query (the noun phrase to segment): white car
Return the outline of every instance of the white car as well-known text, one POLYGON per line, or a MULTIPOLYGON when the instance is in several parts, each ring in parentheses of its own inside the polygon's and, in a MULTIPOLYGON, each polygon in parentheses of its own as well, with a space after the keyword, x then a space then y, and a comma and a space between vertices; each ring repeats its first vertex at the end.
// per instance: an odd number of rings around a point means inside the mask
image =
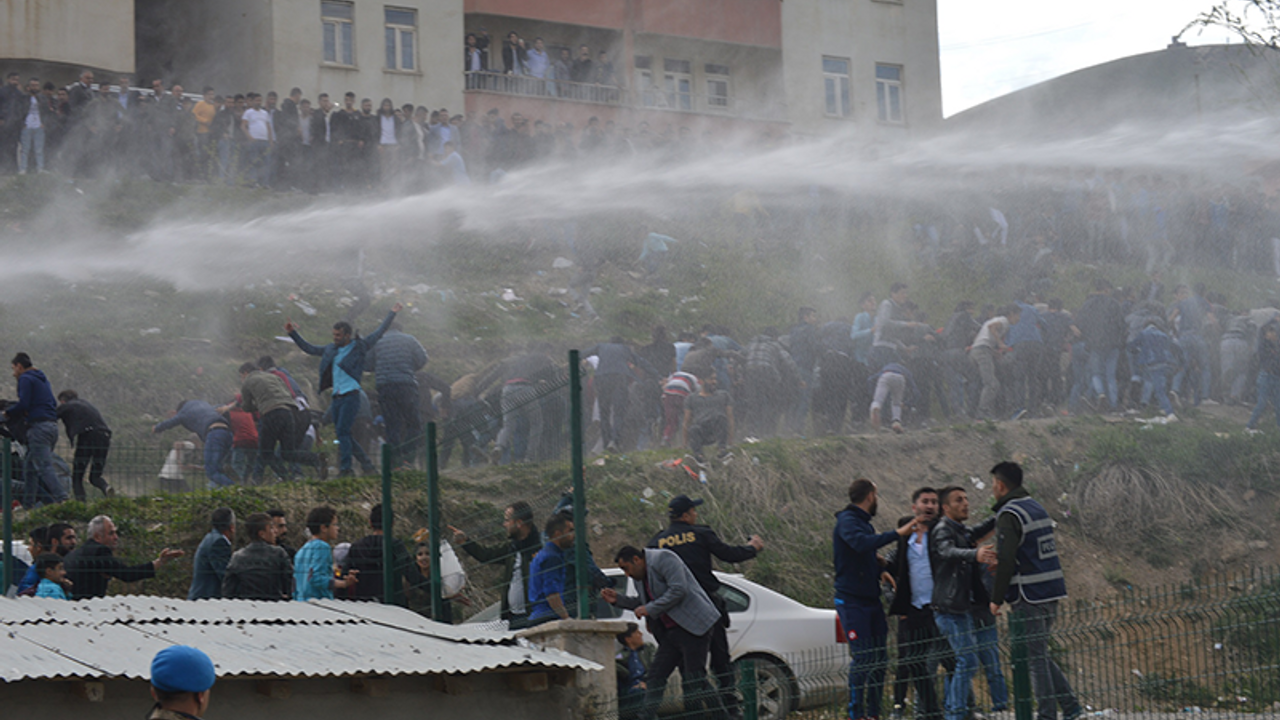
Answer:
MULTIPOLYGON (((812 608, 736 574, 715 572, 721 583, 720 593, 731 615, 727 634, 731 657, 736 666, 747 660, 754 661, 757 677, 757 696, 760 720, 780 720, 792 711, 823 705, 838 704, 847 693, 848 652, 835 610, 812 608)), ((602 619, 620 619, 638 623, 650 643, 655 642, 631 611, 617 608, 597 599, 596 616, 602 619)), ((665 707, 677 699, 680 686, 678 677, 674 675, 669 681, 665 707)), ((483 622, 496 618, 496 604, 492 613, 485 611, 466 622, 483 622)), ((622 580, 622 571, 617 568, 606 568, 604 574, 622 580)), ((633 580, 626 578, 625 594, 636 594, 633 580)), ((617 591, 625 592, 620 584, 617 591)))

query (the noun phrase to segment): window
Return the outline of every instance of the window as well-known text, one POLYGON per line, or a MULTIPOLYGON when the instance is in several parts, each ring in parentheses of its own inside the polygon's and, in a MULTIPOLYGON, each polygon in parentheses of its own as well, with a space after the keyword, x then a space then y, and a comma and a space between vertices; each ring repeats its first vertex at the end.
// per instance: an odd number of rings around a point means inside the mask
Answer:
POLYGON ((416 10, 387 7, 385 11, 386 68, 393 70, 412 71, 416 69, 416 10))
POLYGON ((634 83, 636 90, 639 94, 639 98, 643 107, 654 107, 659 104, 657 94, 655 90, 652 71, 652 57, 636 55, 634 59, 634 66, 635 70, 634 83))
POLYGON ((714 64, 705 64, 704 69, 706 76, 706 95, 708 108, 714 110, 728 110, 730 106, 729 66, 714 64))
POLYGON ((728 612, 733 613, 738 613, 743 612, 750 607, 750 597, 738 589, 722 583, 717 593, 725 603, 728 612))
POLYGON ((682 60, 664 59, 664 86, 668 108, 684 110, 692 110, 692 84, 691 65, 690 61, 682 60))
POLYGON ((850 61, 846 58, 823 57, 823 76, 825 96, 825 114, 834 117, 848 117, 850 113, 850 100, 849 96, 850 80, 849 73, 850 61))
POLYGON ((890 65, 876 64, 876 90, 878 109, 878 119, 882 122, 900 124, 904 123, 904 117, 902 105, 902 67, 897 65, 890 65))
POLYGON ((321 2, 324 62, 351 66, 355 65, 354 60, 353 4, 347 2, 325 1, 321 2))

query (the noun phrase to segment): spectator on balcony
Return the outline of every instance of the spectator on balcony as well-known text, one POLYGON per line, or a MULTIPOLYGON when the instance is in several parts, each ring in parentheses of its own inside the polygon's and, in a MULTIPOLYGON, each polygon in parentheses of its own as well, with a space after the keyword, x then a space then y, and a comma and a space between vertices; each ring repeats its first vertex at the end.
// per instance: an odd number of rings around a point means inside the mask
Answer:
POLYGON ((468 33, 465 38, 464 61, 464 72, 484 72, 488 70, 488 58, 485 49, 488 44, 487 35, 483 40, 483 46, 481 38, 474 33, 468 33))
POLYGON ((587 45, 582 45, 579 50, 579 55, 572 63, 570 70, 570 79, 576 83, 590 83, 593 79, 593 65, 589 48, 587 45))
POLYGON ((527 74, 525 70, 527 59, 527 48, 525 42, 515 31, 510 31, 503 45, 502 51, 504 74, 513 74, 520 75, 527 74))
POLYGON ((609 61, 607 52, 602 50, 598 55, 598 60, 595 67, 595 77, 594 82, 598 85, 612 87, 616 87, 618 84, 613 64, 609 61))
MULTIPOLYGON (((561 48, 558 59, 551 63, 547 71, 548 80, 567 82, 571 80, 572 57, 569 48, 561 48)), ((568 87, 551 82, 547 84, 548 94, 555 96, 565 96, 568 87)))
MULTIPOLYGON (((526 72, 529 76, 540 79, 546 79, 550 63, 548 56, 546 52, 543 39, 539 37, 533 41, 533 47, 527 51, 526 72)), ((542 90, 541 83, 539 83, 538 94, 542 94, 542 90)))

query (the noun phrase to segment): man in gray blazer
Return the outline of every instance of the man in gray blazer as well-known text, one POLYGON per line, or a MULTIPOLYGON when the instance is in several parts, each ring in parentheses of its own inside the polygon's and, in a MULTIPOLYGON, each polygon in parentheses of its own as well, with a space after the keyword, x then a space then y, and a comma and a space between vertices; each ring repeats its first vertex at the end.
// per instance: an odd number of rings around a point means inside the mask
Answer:
POLYGON ((639 595, 621 595, 612 588, 602 589, 601 596, 605 601, 633 611, 637 617, 646 619, 649 631, 658 640, 658 650, 646 675, 647 690, 642 718, 650 720, 656 716, 669 676, 677 667, 681 668, 684 706, 687 713, 704 709, 713 720, 725 717, 725 712, 717 693, 712 692, 705 675, 712 629, 721 619, 720 612, 702 589, 685 563, 673 551, 662 549, 641 550, 631 546, 625 546, 616 553, 615 562, 633 582, 639 595))

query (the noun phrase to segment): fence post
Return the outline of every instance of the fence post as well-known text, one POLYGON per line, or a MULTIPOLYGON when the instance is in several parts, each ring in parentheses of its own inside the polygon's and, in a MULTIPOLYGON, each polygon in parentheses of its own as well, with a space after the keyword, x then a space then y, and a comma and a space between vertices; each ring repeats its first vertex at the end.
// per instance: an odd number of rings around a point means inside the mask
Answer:
POLYGON ((740 664, 740 686, 742 701, 743 720, 758 720, 759 706, 757 689, 758 681, 754 660, 744 659, 740 664))
POLYGON ((1025 620, 1022 614, 1010 608, 1009 613, 1009 630, 1011 641, 1011 658, 1015 720, 1033 720, 1033 702, 1028 659, 1025 620))
POLYGON ((573 507, 575 535, 575 565, 578 619, 590 619, 590 577, 586 561, 589 551, 587 547, 586 510, 583 452, 583 428, 581 386, 581 371, 579 350, 569 350, 570 410, 571 459, 573 487, 573 507))
POLYGON ((0 446, 3 457, 0 461, 2 468, 2 476, 0 482, 3 486, 1 493, 3 505, 3 550, 2 575, 3 585, 0 585, 0 596, 6 595, 13 582, 12 494, 11 479, 12 474, 11 463, 11 440, 6 437, 0 446))
POLYGON ((426 427, 428 499, 428 517, 429 549, 431 560, 430 578, 432 619, 440 623, 443 613, 443 606, 440 543, 440 513, 438 459, 436 440, 437 426, 435 422, 429 422, 426 427))
POLYGON ((390 443, 384 443, 381 448, 381 524, 383 532, 382 539, 382 591, 384 604, 393 604, 395 599, 394 589, 399 574, 394 564, 394 532, 392 506, 392 448, 390 443))

